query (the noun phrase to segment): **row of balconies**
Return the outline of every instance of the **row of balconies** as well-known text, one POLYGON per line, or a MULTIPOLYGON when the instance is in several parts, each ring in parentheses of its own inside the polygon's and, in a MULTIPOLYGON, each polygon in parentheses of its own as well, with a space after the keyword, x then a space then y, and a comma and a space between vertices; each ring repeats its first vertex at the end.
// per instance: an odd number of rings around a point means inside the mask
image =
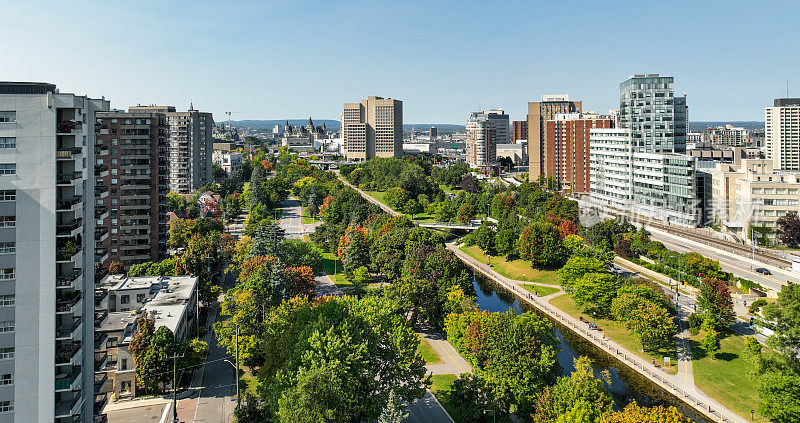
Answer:
POLYGON ((70 274, 59 276, 56 281, 56 288, 63 288, 72 287, 76 281, 76 280, 80 278, 83 274, 82 269, 74 269, 70 274))
POLYGON ((72 160, 76 159, 76 155, 82 154, 82 147, 73 147, 71 148, 61 148, 57 149, 56 154, 57 160, 72 160))

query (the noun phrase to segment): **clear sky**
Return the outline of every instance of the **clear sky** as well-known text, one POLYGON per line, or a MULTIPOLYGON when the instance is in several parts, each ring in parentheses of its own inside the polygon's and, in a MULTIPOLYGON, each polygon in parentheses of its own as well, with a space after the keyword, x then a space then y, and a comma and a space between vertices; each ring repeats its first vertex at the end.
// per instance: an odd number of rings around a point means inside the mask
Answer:
POLYGON ((233 119, 338 118, 342 103, 373 95, 402 99, 405 123, 463 123, 471 110, 500 107, 515 120, 524 119, 527 101, 538 99, 542 93, 566 93, 584 102, 584 110, 606 111, 618 106, 618 86, 629 74, 647 72, 675 76, 677 93, 687 92, 691 120, 763 120, 763 108, 785 94, 787 78, 791 96, 800 97, 800 1, 540 1, 319 1, 92 1, 49 2, 5 0, 0 17, 0 80, 46 81, 57 84, 61 90, 111 99, 112 107, 123 108, 135 103, 173 104, 184 110, 192 100, 197 109, 213 112, 217 121, 225 119, 224 111, 234 111, 233 119))

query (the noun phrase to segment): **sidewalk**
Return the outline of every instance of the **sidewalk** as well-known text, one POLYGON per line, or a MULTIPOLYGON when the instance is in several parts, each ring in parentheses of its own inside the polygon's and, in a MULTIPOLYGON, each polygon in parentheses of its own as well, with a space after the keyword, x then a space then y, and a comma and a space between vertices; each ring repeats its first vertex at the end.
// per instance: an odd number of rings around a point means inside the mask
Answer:
POLYGON ((529 295, 518 285, 523 282, 504 277, 460 250, 453 243, 448 243, 447 248, 454 252, 457 256, 476 270, 504 287, 522 300, 527 302, 557 321, 576 334, 667 391, 674 395, 699 412, 715 421, 738 423, 743 423, 747 421, 726 408, 699 390, 693 383, 688 381, 689 364, 685 363, 684 372, 681 378, 676 375, 669 375, 653 368, 651 363, 628 350, 611 340, 590 331, 586 328, 584 323, 537 297, 529 295))

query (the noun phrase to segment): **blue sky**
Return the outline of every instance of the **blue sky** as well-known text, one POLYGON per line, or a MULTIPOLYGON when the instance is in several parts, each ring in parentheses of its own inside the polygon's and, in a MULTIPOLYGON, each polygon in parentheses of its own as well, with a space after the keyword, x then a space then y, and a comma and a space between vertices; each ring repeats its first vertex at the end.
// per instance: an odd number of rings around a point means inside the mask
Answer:
POLYGON ((106 97, 119 109, 135 103, 173 104, 185 110, 191 100, 198 109, 214 112, 216 120, 224 120, 226 110, 235 111, 233 119, 338 118, 342 102, 356 101, 367 94, 403 99, 405 123, 463 123, 472 109, 501 107, 515 120, 524 119, 527 101, 538 99, 542 93, 566 93, 584 102, 584 109, 604 112, 618 103, 618 86, 629 74, 647 72, 675 76, 677 93, 687 92, 691 120, 763 120, 763 108, 785 93, 787 78, 791 95, 800 98, 800 2, 621 1, 606 1, 462 1, 458 2, 374 1, 350 2, 341 1, 207 2, 201 1, 71 2, 4 1, 0 37, 0 79, 55 82, 63 91, 106 97))

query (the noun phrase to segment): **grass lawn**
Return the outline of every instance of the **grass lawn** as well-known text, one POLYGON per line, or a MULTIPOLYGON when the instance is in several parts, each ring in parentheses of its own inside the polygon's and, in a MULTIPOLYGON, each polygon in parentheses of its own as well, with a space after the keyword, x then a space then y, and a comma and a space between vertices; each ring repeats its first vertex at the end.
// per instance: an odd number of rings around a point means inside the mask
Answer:
POLYGON ((388 206, 388 204, 386 201, 386 192, 378 191, 363 191, 367 194, 371 196, 383 204, 388 206))
POLYGON ((528 291, 537 295, 538 296, 545 296, 550 295, 559 291, 558 288, 549 287, 536 285, 530 285, 526 284, 521 286, 528 291))
POLYGON ((343 266, 336 255, 329 253, 323 253, 323 267, 325 271, 338 287, 349 286, 353 286, 343 271, 343 266))
POLYGON ((455 407, 452 404, 450 398, 450 390, 451 384, 458 378, 454 375, 431 375, 430 379, 432 383, 429 389, 432 393, 454 420, 457 419, 457 415, 455 407))
POLYGON ((616 342, 625 348, 650 362, 654 360, 666 373, 673 374, 677 374, 677 354, 674 342, 670 344, 670 348, 666 350, 660 350, 656 352, 642 352, 641 344, 621 322, 605 319, 596 318, 583 313, 578 309, 571 295, 566 294, 551 299, 549 303, 575 318, 583 317, 587 320, 596 324, 604 332, 605 336, 616 342), (670 356, 672 365, 665 367, 663 361, 664 356, 670 356))
POLYGON ((559 279, 557 271, 551 270, 542 270, 534 269, 529 262, 520 259, 509 261, 502 257, 487 256, 478 246, 462 246, 461 250, 480 262, 485 263, 490 262, 494 270, 506 277, 513 279, 545 284, 555 285, 559 285, 559 279))
POLYGON ((444 362, 442 360, 429 343, 429 342, 420 336, 420 342, 418 350, 419 350, 423 358, 426 362, 426 364, 441 364, 444 362))
POLYGON ((740 354, 744 349, 745 337, 731 334, 721 341, 721 348, 716 354, 713 360, 699 344, 704 332, 700 331, 700 333, 691 337, 691 345, 693 372, 696 385, 705 393, 715 399, 728 408, 749 421, 751 409, 756 409, 754 422, 768 422, 769 420, 758 413, 757 406, 759 399, 757 390, 758 382, 747 375, 748 370, 753 366, 740 354))
POLYGON ((316 220, 309 216, 308 208, 303 206, 301 206, 301 223, 304 224, 311 224, 315 222, 315 221, 316 220))
POLYGON ((454 189, 446 185, 440 183, 439 187, 445 192, 454 195, 458 195, 458 194, 461 190, 460 188, 456 188, 454 189))

